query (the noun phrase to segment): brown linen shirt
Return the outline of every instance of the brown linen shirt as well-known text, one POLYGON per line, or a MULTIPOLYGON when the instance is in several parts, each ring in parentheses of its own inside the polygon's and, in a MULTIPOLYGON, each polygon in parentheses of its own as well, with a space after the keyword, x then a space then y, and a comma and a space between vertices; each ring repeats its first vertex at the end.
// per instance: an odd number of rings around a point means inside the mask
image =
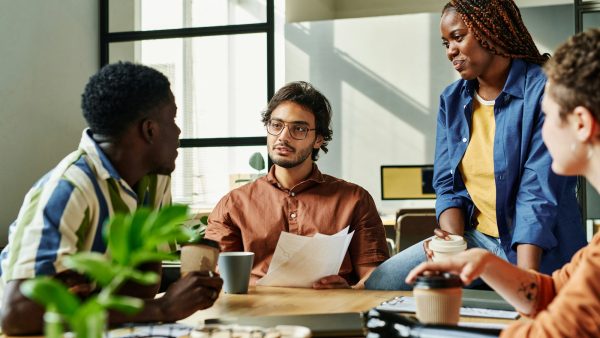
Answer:
POLYGON ((389 258, 384 229, 373 200, 369 193, 359 186, 331 176, 322 174, 314 164, 311 175, 306 179, 289 190, 282 188, 274 177, 274 165, 268 175, 234 190, 222 198, 209 216, 206 237, 220 242, 221 251, 247 251, 255 253, 251 283, 264 276, 267 272, 279 238, 282 231, 305 236, 314 236, 317 232, 331 236, 349 225, 354 234, 338 274, 354 285, 359 279, 355 268, 359 265, 381 262, 389 258))
POLYGON ((534 301, 535 305, 533 313, 528 316, 534 319, 517 321, 505 329, 501 334, 501 338, 518 337, 534 337, 538 338, 555 337, 600 337, 600 233, 598 232, 587 246, 579 250, 564 267, 556 271, 550 276, 537 273, 538 292, 534 301))

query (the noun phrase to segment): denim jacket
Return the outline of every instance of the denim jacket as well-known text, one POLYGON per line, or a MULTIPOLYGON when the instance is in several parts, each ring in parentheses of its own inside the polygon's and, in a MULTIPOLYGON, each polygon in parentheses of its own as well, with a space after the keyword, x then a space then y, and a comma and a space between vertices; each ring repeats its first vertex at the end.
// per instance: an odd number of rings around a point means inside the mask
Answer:
MULTIPOLYGON (((543 249, 540 271, 549 273, 567 263, 573 254, 586 243, 575 191, 576 178, 559 176, 551 171, 551 158, 543 142, 541 134, 544 116, 540 106, 546 78, 539 66, 519 59, 513 59, 505 86, 495 101, 494 111, 496 128, 494 140, 494 168, 496 191, 496 217, 502 246, 510 262, 516 264, 516 245, 521 244, 533 244, 543 249)), ((437 195, 436 212, 438 217, 446 209, 456 207, 464 210, 466 218, 465 230, 473 229, 472 223, 474 207, 458 168, 470 140, 473 96, 477 85, 476 80, 459 80, 446 88, 441 95, 437 124, 434 176, 433 184, 437 195)))

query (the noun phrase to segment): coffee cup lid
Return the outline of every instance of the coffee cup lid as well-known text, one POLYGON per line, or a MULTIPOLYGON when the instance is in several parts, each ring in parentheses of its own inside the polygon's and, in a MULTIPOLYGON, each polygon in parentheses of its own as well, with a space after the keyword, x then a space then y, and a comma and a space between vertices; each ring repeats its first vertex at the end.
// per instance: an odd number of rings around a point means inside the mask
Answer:
POLYGON ((467 248, 466 242, 462 236, 456 235, 449 235, 450 240, 446 240, 437 236, 433 236, 429 244, 430 249, 434 251, 445 252, 461 251, 467 248))
POLYGON ((430 289, 449 288, 462 287, 463 283, 458 275, 449 273, 448 272, 437 275, 424 275, 418 276, 415 283, 414 288, 430 289))

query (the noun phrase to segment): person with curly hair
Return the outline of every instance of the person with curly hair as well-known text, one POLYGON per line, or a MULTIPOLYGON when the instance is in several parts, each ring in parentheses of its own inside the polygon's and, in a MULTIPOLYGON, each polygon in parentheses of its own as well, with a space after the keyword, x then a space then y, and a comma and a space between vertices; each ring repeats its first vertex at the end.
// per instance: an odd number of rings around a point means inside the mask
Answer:
MULTIPOLYGON (((129 213, 142 206, 156 209, 171 203, 170 176, 175 167, 180 130, 175 123, 177 109, 168 79, 155 69, 132 63, 116 63, 104 67, 90 78, 82 96, 82 111, 89 128, 84 130, 78 149, 67 156, 52 170, 40 179, 27 194, 16 221, 10 226, 8 244, 0 255, 0 289, 3 293, 1 321, 3 332, 8 335, 27 335, 41 333, 43 326, 43 308, 20 293, 20 285, 26 280, 40 276, 51 276, 67 285, 73 292, 82 297, 88 296, 93 287, 84 277, 64 266, 65 257, 83 251, 106 252, 106 245, 102 239, 103 227, 107 219, 118 212, 129 213)), ((199 273, 190 273, 171 285, 162 298, 155 299, 159 285, 143 286, 131 283, 124 286, 120 293, 144 299, 144 308, 133 317, 111 312, 110 324, 126 322, 159 322, 183 319, 198 310, 212 306, 221 289, 222 279, 199 273)), ((160 264, 146 264, 145 269, 161 273, 160 264)))
MULTIPOLYGON (((501 337, 574 337, 583 338, 600 337, 600 281, 598 277, 600 273, 600 232, 593 237, 588 246, 578 251, 569 263, 549 275, 517 267, 483 249, 471 249, 444 262, 421 264, 408 275, 407 282, 413 282, 417 276, 428 271, 432 273, 447 271, 459 274, 465 284, 479 276, 523 314, 534 320, 518 320, 501 332, 501 337)), ((595 28, 571 37, 557 49, 555 55, 544 66, 548 79, 542 105, 545 116, 542 132, 543 139, 552 157, 551 169, 557 174, 570 176, 583 175, 596 190, 600 190, 600 103, 600 30, 595 28)))
POLYGON ((389 258, 383 225, 372 197, 366 190, 359 186, 320 172, 316 164, 320 149, 327 153, 327 146, 332 137, 331 120, 332 114, 329 100, 312 85, 304 81, 290 82, 277 91, 262 114, 262 121, 266 129, 268 154, 273 163, 267 175, 232 191, 222 198, 209 216, 206 237, 219 242, 222 251, 248 251, 255 252, 250 284, 253 284, 266 275, 282 232, 286 232, 304 236, 313 236, 318 233, 332 235, 349 226, 349 231, 354 233, 338 273, 334 275, 324 276, 311 286, 316 289, 337 288, 362 288, 364 281, 377 265, 389 258))
MULTIPOLYGON (((551 159, 540 135, 544 118, 541 107, 546 79, 540 66, 550 58, 545 54, 540 54, 523 22, 518 8, 512 0, 453 0, 444 6, 440 23, 441 37, 448 59, 462 78, 446 88, 441 95, 438 115, 433 185, 436 193, 436 211, 439 227, 433 234, 446 240, 450 234, 464 236, 468 247, 483 248, 520 267, 549 273, 567 263, 576 251, 587 244, 576 197, 576 178, 558 176, 550 170, 551 159)), ((420 263, 433 257, 426 240, 401 252, 380 266, 367 281, 366 286, 372 289, 412 289, 404 280, 409 271, 420 263)), ((481 280, 476 280, 470 287, 481 287, 481 280)))

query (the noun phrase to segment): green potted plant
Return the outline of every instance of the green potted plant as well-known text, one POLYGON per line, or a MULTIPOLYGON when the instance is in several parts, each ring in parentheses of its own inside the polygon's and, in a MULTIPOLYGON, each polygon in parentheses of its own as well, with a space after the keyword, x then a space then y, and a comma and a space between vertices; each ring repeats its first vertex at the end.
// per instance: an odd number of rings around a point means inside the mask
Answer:
POLYGON ((255 174, 250 174, 250 177, 248 178, 239 179, 235 180, 235 183, 243 183, 252 182, 261 177, 265 175, 265 173, 260 172, 266 168, 264 158, 260 152, 256 152, 251 155, 249 161, 249 165, 258 172, 255 174))
POLYGON ((144 272, 137 269, 141 264, 174 259, 176 255, 158 250, 169 242, 189 240, 190 236, 189 231, 180 225, 187 217, 187 206, 173 205, 154 212, 143 207, 132 214, 116 214, 106 223, 104 235, 109 255, 93 252, 80 252, 65 259, 65 266, 86 276, 100 288, 99 292, 83 300, 68 291, 65 285, 49 277, 40 277, 24 282, 21 287, 21 293, 44 306, 46 310, 44 317, 45 325, 44 331, 47 337, 62 337, 65 323, 77 337, 101 338, 107 326, 107 311, 111 309, 127 314, 132 314, 142 309, 143 303, 142 299, 118 295, 119 288, 127 281, 131 281, 146 285, 158 282, 158 275, 153 272, 144 272))

